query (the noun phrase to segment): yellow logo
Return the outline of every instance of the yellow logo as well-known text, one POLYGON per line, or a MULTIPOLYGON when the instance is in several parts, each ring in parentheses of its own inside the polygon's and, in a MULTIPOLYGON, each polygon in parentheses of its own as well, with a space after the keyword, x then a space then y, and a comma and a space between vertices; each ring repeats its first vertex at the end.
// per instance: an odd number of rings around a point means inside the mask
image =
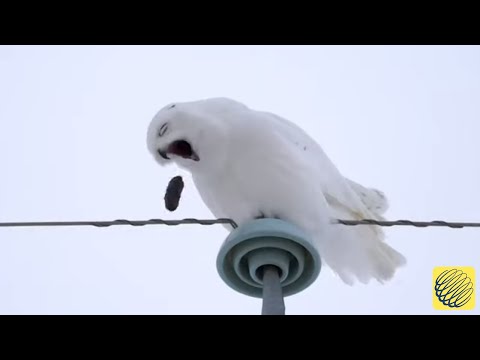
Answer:
POLYGON ((473 267, 454 267, 435 267, 433 273, 433 307, 437 310, 472 310, 475 306, 475 271, 473 267))

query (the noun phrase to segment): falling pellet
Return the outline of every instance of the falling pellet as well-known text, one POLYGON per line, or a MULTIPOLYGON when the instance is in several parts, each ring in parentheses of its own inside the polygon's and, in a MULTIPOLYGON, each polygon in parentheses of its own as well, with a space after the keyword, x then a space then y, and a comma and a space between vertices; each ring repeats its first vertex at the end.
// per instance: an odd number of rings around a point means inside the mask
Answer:
POLYGON ((176 176, 170 180, 169 184, 168 184, 164 198, 165 202, 165 207, 170 211, 174 211, 177 209, 184 186, 183 180, 181 176, 176 176))

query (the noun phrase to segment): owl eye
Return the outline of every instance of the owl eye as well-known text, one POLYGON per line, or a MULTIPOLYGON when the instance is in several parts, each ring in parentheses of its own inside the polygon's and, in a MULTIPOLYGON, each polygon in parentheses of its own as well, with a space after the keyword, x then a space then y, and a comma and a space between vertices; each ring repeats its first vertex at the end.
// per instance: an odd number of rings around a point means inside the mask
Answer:
POLYGON ((173 104, 169 107, 167 108, 170 109, 171 109, 175 107, 176 105, 177 104, 173 104))
POLYGON ((168 124, 166 123, 162 125, 159 130, 158 135, 160 137, 164 135, 168 129, 168 124))

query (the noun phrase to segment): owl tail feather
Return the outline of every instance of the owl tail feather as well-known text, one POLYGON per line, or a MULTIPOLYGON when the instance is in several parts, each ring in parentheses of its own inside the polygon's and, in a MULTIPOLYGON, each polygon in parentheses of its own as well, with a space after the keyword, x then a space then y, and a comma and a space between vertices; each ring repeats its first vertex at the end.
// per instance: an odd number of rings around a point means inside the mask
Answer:
POLYGON ((385 213, 388 209, 389 206, 388 201, 384 193, 379 190, 371 188, 367 188, 353 181, 346 179, 348 183, 353 190, 359 197, 367 209, 373 213, 380 215, 385 213))
POLYGON ((406 265, 406 260, 404 256, 383 241, 383 233, 381 229, 370 226, 363 226, 349 227, 338 224, 332 226, 329 231, 318 237, 318 245, 322 259, 346 284, 353 285, 357 280, 365 284, 374 279, 383 284, 392 279, 398 268, 406 265))

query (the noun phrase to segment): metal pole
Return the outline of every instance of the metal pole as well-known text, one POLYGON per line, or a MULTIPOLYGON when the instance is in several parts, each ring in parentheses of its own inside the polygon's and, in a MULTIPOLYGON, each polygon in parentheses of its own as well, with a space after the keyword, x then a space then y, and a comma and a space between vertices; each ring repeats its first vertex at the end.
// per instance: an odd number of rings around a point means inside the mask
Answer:
POLYGON ((267 265, 263 267, 263 298, 262 315, 285 315, 285 307, 281 283, 280 278, 279 269, 275 266, 271 265, 267 265))

